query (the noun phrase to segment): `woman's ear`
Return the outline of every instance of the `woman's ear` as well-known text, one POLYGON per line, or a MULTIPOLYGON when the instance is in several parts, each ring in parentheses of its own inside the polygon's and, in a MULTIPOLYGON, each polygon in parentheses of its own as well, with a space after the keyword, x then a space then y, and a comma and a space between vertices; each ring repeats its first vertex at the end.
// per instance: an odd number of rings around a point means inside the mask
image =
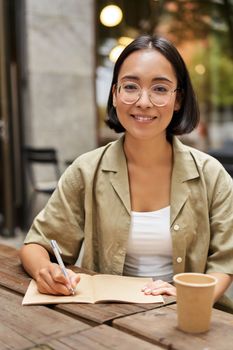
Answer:
POLYGON ((113 105, 116 109, 116 85, 114 84, 112 88, 113 101, 113 105))

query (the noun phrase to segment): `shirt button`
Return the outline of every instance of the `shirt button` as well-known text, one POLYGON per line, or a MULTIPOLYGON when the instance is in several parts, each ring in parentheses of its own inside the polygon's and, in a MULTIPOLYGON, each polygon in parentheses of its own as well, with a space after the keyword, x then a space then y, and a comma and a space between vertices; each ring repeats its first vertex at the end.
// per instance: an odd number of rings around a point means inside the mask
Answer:
POLYGON ((177 224, 174 225, 174 230, 177 231, 180 229, 180 226, 177 224))
POLYGON ((176 259, 177 263, 181 263, 182 262, 182 258, 180 257, 179 257, 176 259))

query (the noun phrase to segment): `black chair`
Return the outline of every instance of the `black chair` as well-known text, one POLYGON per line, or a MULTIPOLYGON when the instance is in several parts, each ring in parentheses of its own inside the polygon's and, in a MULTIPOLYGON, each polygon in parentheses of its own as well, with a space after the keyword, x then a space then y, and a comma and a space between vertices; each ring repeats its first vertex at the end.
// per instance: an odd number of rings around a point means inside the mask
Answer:
POLYGON ((36 195, 39 194, 51 195, 55 189, 58 181, 60 177, 60 173, 58 160, 57 153, 56 149, 52 148, 39 148, 26 146, 23 151, 26 169, 30 183, 32 188, 32 192, 28 204, 28 211, 27 215, 29 219, 33 209, 35 205, 36 195))
POLYGON ((231 176, 232 178, 233 176, 233 141, 231 140, 226 140, 224 143, 221 149, 211 150, 210 149, 208 153, 218 160, 224 167, 231 176))
POLYGON ((215 158, 223 165, 226 170, 231 176, 233 179, 233 155, 226 155, 218 153, 212 152, 208 153, 213 156, 215 158))

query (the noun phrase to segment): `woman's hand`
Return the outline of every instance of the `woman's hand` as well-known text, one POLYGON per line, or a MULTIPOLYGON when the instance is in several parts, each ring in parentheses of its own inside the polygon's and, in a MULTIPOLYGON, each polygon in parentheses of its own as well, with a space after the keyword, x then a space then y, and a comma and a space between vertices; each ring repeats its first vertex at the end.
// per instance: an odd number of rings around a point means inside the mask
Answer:
POLYGON ((142 289, 143 293, 147 295, 165 295, 176 296, 176 288, 171 284, 167 282, 165 282, 161 280, 155 280, 145 285, 142 289))
POLYGON ((68 269, 67 270, 69 277, 70 281, 64 276, 59 265, 50 261, 50 257, 48 252, 43 246, 33 243, 25 244, 20 250, 20 258, 24 268, 29 275, 36 280, 39 292, 46 294, 61 295, 68 295, 72 294, 71 287, 75 289, 80 279, 79 275, 68 269))
POLYGON ((68 275, 69 275, 70 283, 67 279, 62 272, 58 264, 54 263, 50 263, 48 266, 41 268, 38 272, 36 280, 39 293, 58 295, 71 295, 70 286, 75 290, 77 285, 80 280, 80 276, 71 270, 67 269, 68 275))

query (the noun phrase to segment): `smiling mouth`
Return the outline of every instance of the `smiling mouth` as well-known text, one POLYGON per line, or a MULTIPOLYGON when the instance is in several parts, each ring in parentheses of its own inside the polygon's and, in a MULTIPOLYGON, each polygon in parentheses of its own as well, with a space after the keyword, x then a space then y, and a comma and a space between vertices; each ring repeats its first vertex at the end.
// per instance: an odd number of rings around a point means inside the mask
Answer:
POLYGON ((152 121, 158 117, 147 116, 137 115, 131 115, 133 118, 140 122, 148 122, 152 121))

